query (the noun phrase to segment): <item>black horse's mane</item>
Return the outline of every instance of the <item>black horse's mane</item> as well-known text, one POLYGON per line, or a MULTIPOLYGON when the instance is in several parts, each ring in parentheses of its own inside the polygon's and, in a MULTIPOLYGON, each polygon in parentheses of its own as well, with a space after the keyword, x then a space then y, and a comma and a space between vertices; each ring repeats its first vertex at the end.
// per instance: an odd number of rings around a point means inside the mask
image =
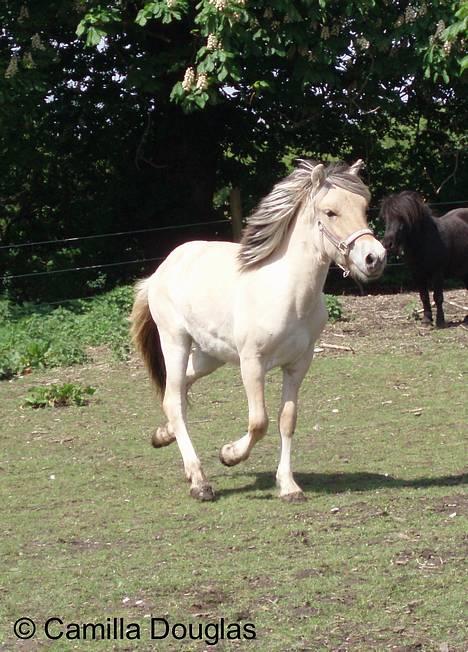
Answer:
POLYGON ((380 214, 386 223, 396 220, 403 221, 410 227, 416 227, 424 222, 428 220, 432 220, 434 216, 429 206, 418 192, 412 191, 403 191, 399 193, 392 194, 382 200, 380 214))

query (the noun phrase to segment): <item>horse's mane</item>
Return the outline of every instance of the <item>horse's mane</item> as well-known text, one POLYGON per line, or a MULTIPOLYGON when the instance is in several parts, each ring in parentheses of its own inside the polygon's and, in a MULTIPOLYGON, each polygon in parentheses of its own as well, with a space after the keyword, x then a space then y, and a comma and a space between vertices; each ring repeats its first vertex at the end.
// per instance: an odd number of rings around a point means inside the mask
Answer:
POLYGON ((380 215, 386 223, 396 220, 402 221, 412 228, 420 226, 424 222, 433 218, 432 212, 429 206, 418 192, 412 191, 403 191, 399 193, 392 194, 382 200, 381 205, 380 215))
POLYGON ((310 160, 299 160, 299 164, 291 174, 276 184, 268 195, 262 199, 256 208, 247 219, 247 225, 243 232, 238 258, 242 270, 252 268, 267 259, 277 250, 284 240, 288 232, 289 227, 298 213, 305 205, 308 199, 314 200, 326 193, 331 187, 335 186, 360 195, 370 200, 370 193, 367 187, 357 175, 349 172, 350 166, 343 163, 329 164, 325 170, 324 182, 317 188, 313 188, 312 178, 311 174, 317 162, 310 160))

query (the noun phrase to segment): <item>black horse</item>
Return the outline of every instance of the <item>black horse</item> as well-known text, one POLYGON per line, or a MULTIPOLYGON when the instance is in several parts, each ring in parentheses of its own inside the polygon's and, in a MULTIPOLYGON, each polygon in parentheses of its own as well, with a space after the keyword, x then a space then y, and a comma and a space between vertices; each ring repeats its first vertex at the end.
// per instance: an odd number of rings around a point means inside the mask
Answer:
POLYGON ((388 196, 382 201, 380 215, 385 222, 386 228, 383 243, 388 252, 397 252, 403 250, 406 259, 418 288, 424 311, 423 323, 428 324, 432 323, 432 313, 428 290, 432 285, 436 312, 436 325, 442 328, 445 324, 443 305, 443 283, 445 277, 461 278, 468 290, 468 208, 455 209, 440 217, 435 217, 430 208, 416 191, 404 191, 388 196))

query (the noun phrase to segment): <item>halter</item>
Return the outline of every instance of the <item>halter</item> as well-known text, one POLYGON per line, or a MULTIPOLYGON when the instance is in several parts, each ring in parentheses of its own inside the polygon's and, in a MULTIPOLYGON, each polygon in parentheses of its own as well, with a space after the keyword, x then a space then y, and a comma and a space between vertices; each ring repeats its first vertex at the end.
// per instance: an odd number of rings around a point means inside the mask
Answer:
MULTIPOLYGON (((372 231, 368 228, 358 230, 349 235, 345 240, 339 240, 335 235, 335 234, 326 227, 321 220, 317 220, 318 227, 323 236, 325 236, 345 258, 348 258, 350 252, 351 246, 356 240, 365 235, 374 235, 372 231)), ((343 270, 343 277, 347 277, 350 273, 350 270, 339 263, 335 263, 343 270)))

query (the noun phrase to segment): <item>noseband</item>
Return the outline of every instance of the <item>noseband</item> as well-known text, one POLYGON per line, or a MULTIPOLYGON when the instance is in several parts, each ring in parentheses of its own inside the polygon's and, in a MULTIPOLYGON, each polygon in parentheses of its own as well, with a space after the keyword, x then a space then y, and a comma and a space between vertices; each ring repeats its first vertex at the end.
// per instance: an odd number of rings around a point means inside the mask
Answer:
MULTIPOLYGON (((346 239, 342 240, 338 239, 335 234, 326 227, 321 220, 318 220, 318 227, 323 236, 325 236, 334 247, 347 259, 349 255, 351 247, 357 239, 365 235, 370 235, 374 236, 373 232, 368 228, 358 230, 349 235, 346 239)), ((338 263, 336 263, 343 271, 343 277, 347 277, 350 273, 349 269, 338 263)))

